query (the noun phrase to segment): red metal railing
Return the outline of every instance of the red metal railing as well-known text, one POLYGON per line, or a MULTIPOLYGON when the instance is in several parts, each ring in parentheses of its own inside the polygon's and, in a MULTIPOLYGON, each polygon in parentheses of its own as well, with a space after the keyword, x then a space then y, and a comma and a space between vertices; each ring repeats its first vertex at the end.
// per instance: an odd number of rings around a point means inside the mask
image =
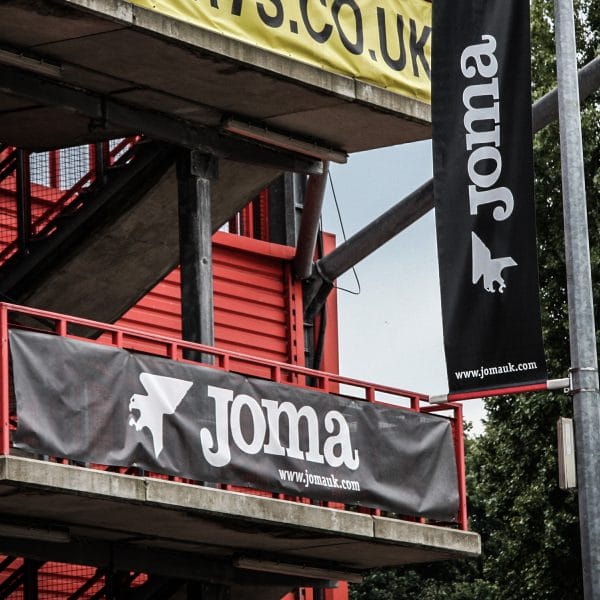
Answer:
MULTIPOLYGON (((5 455, 10 454, 10 427, 16 423, 17 415, 10 415, 10 381, 8 329, 13 328, 32 328, 63 337, 148 353, 150 346, 152 354, 183 362, 192 362, 184 358, 185 351, 192 350, 214 359, 211 367, 244 375, 259 376, 276 382, 310 388, 348 398, 370 402, 398 405, 400 409, 444 414, 452 424, 459 485, 460 508, 457 517, 458 527, 467 530, 467 520, 462 411, 461 405, 453 403, 430 405, 426 395, 344 377, 340 375, 318 371, 299 366, 272 361, 231 351, 133 330, 123 327, 0 302, 0 452, 5 455), (94 336, 94 340, 81 335, 82 328, 94 336), (27 318, 28 326, 16 323, 15 316, 21 323, 27 318)), ((379 509, 365 509, 372 514, 380 514, 379 509)), ((295 498, 301 502, 307 499, 295 498)))
POLYGON ((79 147, 34 154, 10 147, 0 148, 0 264, 28 244, 29 239, 42 235, 50 235, 54 229, 52 222, 67 206, 71 212, 77 211, 81 204, 80 195, 95 182, 104 177, 106 170, 116 165, 125 163, 131 159, 133 148, 140 137, 109 141, 79 147), (26 203, 29 207, 24 211, 26 223, 19 223, 19 203, 26 203), (28 240, 19 239, 19 231, 26 231, 28 240))

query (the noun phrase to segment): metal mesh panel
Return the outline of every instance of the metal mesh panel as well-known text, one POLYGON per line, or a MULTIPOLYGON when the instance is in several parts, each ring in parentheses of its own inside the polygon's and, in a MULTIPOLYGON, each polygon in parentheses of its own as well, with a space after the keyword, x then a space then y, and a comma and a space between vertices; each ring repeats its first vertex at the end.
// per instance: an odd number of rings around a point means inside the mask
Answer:
POLYGON ((40 186, 46 187, 50 187, 50 152, 43 152, 39 153, 30 153, 30 166, 31 182, 40 186))
MULTIPOLYGON (((38 153, 25 153, 23 180, 27 183, 25 189, 30 199, 31 215, 31 222, 27 224, 31 236, 50 233, 52 228, 45 229, 60 212, 69 206, 76 207, 80 194, 93 184, 98 160, 108 167, 120 162, 129 162, 134 154, 130 151, 140 138, 114 140, 97 144, 73 147, 38 153)), ((17 149, 0 145, 0 264, 17 251, 17 149)))
POLYGON ((32 218, 32 233, 35 235, 55 217, 57 213, 76 199, 79 192, 89 186, 93 180, 91 176, 91 146, 79 146, 50 152, 31 154, 29 164, 31 182, 30 186, 32 218))
MULTIPOLYGON (((37 574, 38 600, 59 600, 72 597, 84 600, 90 600, 94 598, 106 598, 106 578, 103 572, 93 567, 59 562, 46 562, 39 567, 37 574)), ((22 600, 25 594, 23 568, 24 562, 22 558, 15 558, 10 562, 5 555, 0 555, 0 564, 7 562, 0 573, 0 597, 12 600, 22 600)), ((132 573, 128 574, 120 574, 122 585, 134 589, 143 585, 148 581, 148 575, 141 573, 132 573)))
POLYGON ((38 572, 38 600, 58 600, 62 598, 67 598, 79 591, 78 597, 84 599, 90 599, 104 587, 105 583, 104 576, 92 580, 96 574, 95 568, 78 565, 50 562, 43 565, 38 572))
POLYGON ((4 555, 0 555, 0 562, 2 565, 0 572, 0 589, 1 597, 5 598, 18 599, 23 598, 23 594, 22 579, 19 579, 19 571, 23 566, 23 560, 20 558, 8 557, 4 555))
MULTIPOLYGON (((90 171, 91 167, 90 155, 92 151, 92 146, 79 146, 77 147, 66 148, 60 150, 60 158, 59 162, 60 170, 59 188, 62 190, 69 190, 81 180, 90 171)), ((84 185, 86 188, 89 184, 88 180, 84 185)))

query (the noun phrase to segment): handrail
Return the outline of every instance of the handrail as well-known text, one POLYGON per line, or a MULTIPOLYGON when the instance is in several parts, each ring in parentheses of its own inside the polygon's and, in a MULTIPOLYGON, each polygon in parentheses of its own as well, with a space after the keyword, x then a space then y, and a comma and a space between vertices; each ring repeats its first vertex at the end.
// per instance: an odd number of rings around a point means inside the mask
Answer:
POLYGON ((187 350, 194 350, 198 356, 207 355, 214 357, 215 364, 203 363, 212 368, 248 375, 253 373, 251 368, 258 366, 264 369, 265 378, 294 386, 318 390, 355 400, 387 404, 386 399, 378 400, 377 393, 410 401, 410 406, 395 406, 401 410, 432 413, 452 411, 451 419, 459 484, 459 513, 457 517, 458 527, 467 530, 466 490, 465 479, 462 407, 457 402, 434 405, 425 404, 428 399, 427 395, 334 374, 205 345, 83 318, 64 315, 49 311, 0 302, 0 454, 10 454, 9 407, 9 360, 8 327, 42 331, 63 337, 91 342, 135 351, 140 342, 157 344, 157 355, 181 362, 192 363, 198 362, 184 358, 187 350), (362 397, 341 392, 338 386, 348 386, 362 391, 362 397), (74 328, 84 328, 93 333, 96 339, 91 339, 71 330, 74 328), (28 324, 11 319, 17 315, 30 318, 28 324), (46 329, 31 325, 32 319, 38 320, 46 329))
MULTIPOLYGON (((60 198, 39 217, 33 225, 34 232, 37 233, 36 225, 41 224, 49 220, 52 215, 57 213, 65 207, 70 199, 75 199, 88 183, 92 183, 96 178, 96 169, 94 166, 67 190, 63 194, 60 198)), ((118 156, 121 151, 129 145, 133 146, 131 138, 124 138, 121 142, 108 152, 108 157, 109 165, 113 166, 121 161, 125 162, 131 158, 131 153, 126 153, 119 157, 119 161, 112 162, 113 158, 118 156)))
MULTIPOLYGON (((96 332, 96 339, 103 334, 111 334, 110 342, 104 340, 100 343, 126 349, 135 349, 127 346, 127 341, 141 340, 164 344, 166 357, 183 362, 198 362, 183 358, 184 352, 190 350, 209 355, 215 359, 215 364, 199 363, 225 370, 236 371, 230 366, 233 360, 240 364, 262 366, 273 372, 277 370, 283 373, 298 376, 321 383, 323 385, 299 385, 325 391, 332 389, 334 385, 324 385, 324 383, 345 385, 355 388, 361 388, 365 390, 364 398, 336 392, 339 395, 367 401, 367 390, 371 388, 378 392, 421 402, 428 402, 428 396, 424 394, 368 382, 332 373, 328 373, 297 365, 290 364, 224 349, 137 330, 119 325, 108 324, 84 318, 64 315, 54 312, 7 303, 0 303, 0 307, 9 312, 14 312, 56 322, 53 333, 69 338, 90 341, 97 341, 81 335, 68 333, 68 325, 83 327, 96 332)), ((420 410, 416 405, 411 410, 420 410)))
MULTIPOLYGON (((50 224, 51 219, 76 200, 84 188, 96 180, 97 165, 91 165, 90 169, 68 189, 63 192, 42 214, 33 219, 30 225, 32 236, 40 234, 50 224)), ((124 163, 131 159, 132 149, 139 140, 139 136, 135 138, 124 138, 113 148, 106 152, 106 157, 102 154, 100 160, 108 160, 108 166, 124 163), (130 151, 122 152, 130 145, 130 151)), ((0 163, 0 181, 6 178, 16 167, 16 149, 0 163)), ((0 252, 0 263, 5 260, 19 248, 19 239, 15 234, 15 239, 7 244, 0 252)), ((50 189, 57 185, 50 176, 50 189)), ((30 179, 26 184, 31 185, 30 179)))

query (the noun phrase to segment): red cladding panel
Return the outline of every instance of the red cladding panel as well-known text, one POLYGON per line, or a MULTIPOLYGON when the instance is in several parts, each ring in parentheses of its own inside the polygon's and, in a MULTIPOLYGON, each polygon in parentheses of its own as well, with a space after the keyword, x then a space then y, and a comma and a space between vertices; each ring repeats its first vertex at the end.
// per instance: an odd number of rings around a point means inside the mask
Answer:
MULTIPOLYGON (((220 232, 213 237, 215 337, 215 346, 278 361, 299 364, 303 359, 303 344, 302 329, 295 320, 302 315, 301 292, 298 282, 294 281, 290 273, 289 265, 294 249, 220 232)), ((175 269, 117 322, 121 325, 157 334, 181 337, 180 276, 179 269, 175 269)))

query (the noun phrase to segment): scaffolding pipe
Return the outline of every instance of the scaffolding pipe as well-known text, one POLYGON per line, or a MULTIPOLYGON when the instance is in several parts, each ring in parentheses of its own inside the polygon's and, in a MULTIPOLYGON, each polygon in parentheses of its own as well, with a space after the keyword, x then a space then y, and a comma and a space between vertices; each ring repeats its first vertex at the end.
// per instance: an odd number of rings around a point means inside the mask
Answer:
MULTIPOLYGON (((558 111, 558 89, 555 88, 537 101, 532 108, 532 114, 533 132, 539 131, 557 119, 558 111)), ((582 102, 600 87, 600 54, 579 70, 578 74, 579 92, 579 101, 582 102)))
POLYGON ((306 190, 301 222, 298 237, 297 247, 293 265, 295 277, 299 279, 306 279, 311 276, 315 250, 328 175, 329 162, 323 161, 323 174, 309 176, 306 190))

